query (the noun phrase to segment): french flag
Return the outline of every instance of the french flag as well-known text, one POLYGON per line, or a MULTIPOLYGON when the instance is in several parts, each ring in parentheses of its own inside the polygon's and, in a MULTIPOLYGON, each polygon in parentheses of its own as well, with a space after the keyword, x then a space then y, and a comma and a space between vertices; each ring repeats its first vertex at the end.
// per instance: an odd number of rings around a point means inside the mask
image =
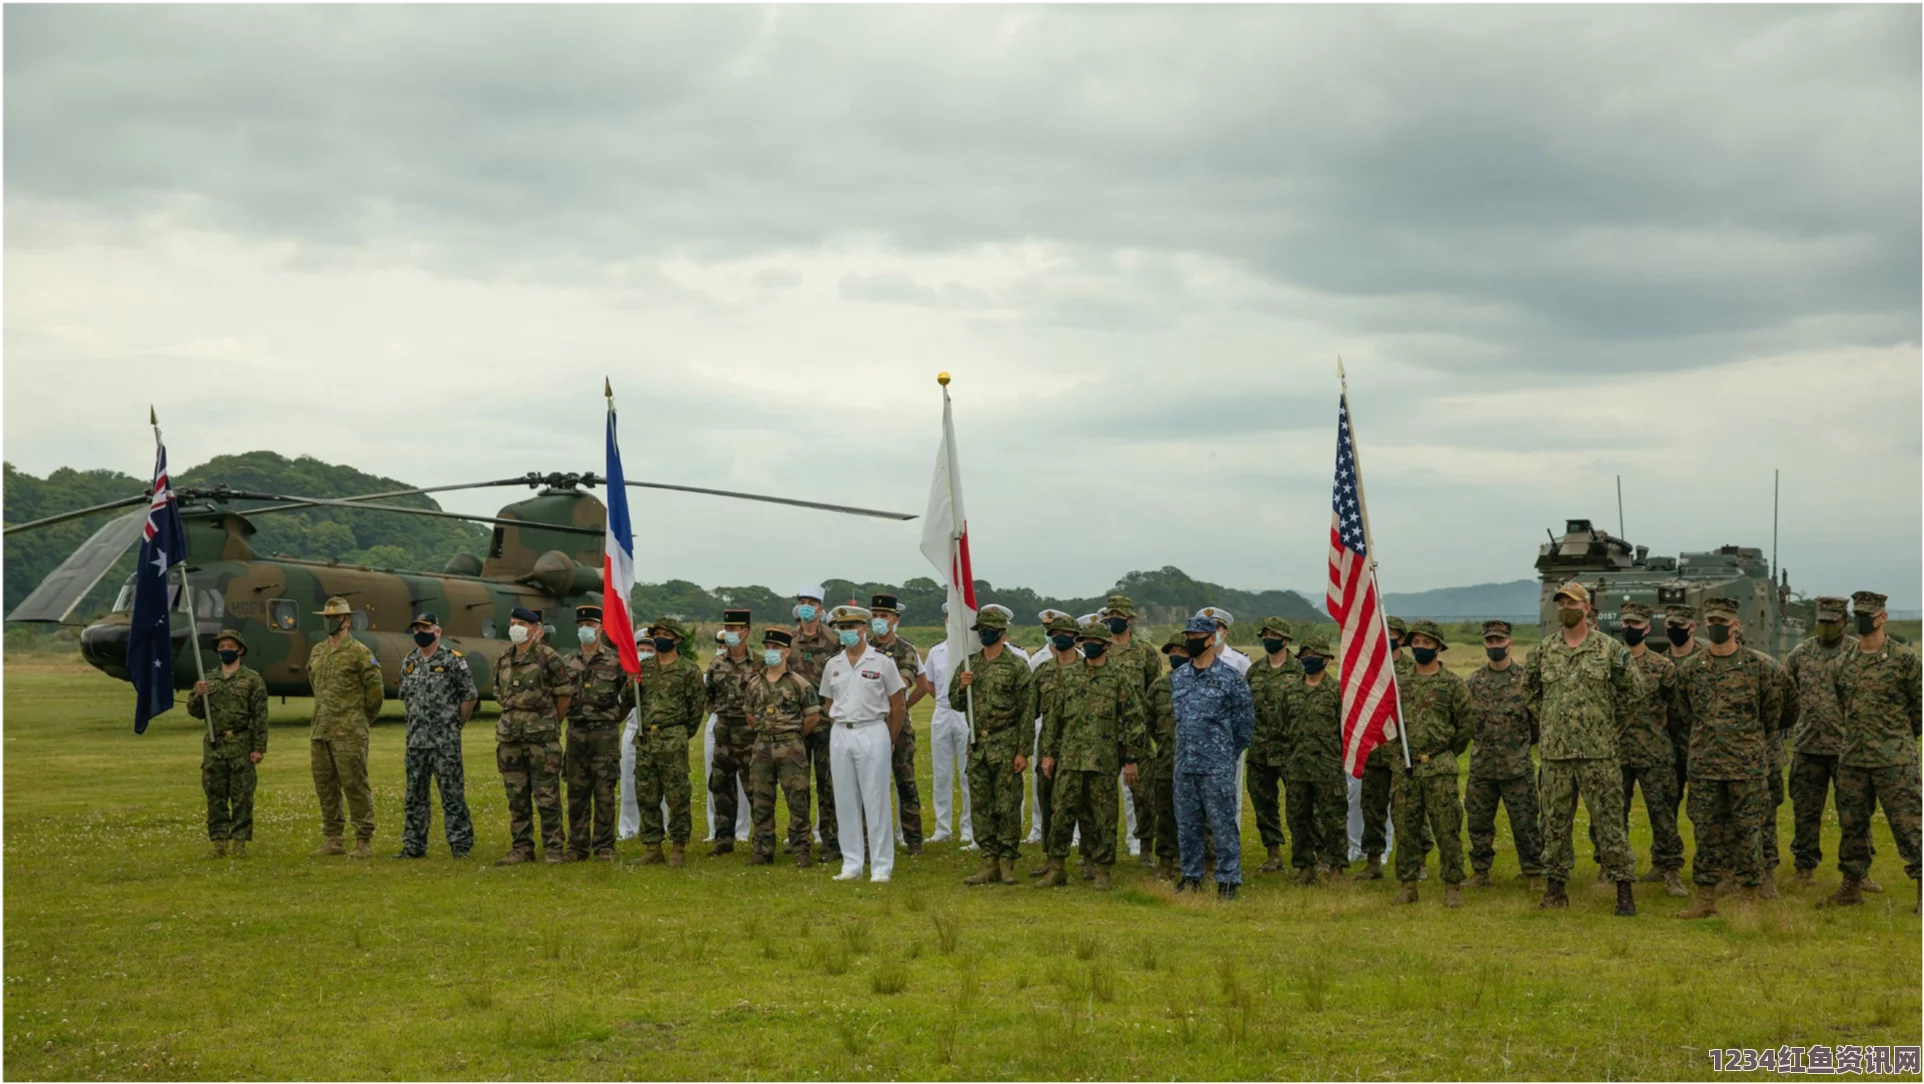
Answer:
POLYGON ((607 511, 604 545, 603 592, 603 625, 616 631, 610 634, 624 670, 631 675, 638 674, 640 662, 634 639, 634 625, 629 612, 629 600, 634 583, 633 534, 617 440, 617 415, 610 397, 607 416, 606 455, 607 511))

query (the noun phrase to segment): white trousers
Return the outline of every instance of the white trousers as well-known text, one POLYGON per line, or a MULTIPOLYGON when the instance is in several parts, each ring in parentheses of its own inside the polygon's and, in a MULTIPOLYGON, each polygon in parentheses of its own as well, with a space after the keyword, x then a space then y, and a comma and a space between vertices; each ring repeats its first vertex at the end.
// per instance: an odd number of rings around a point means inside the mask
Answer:
MULTIPOLYGON (((716 813, 714 795, 707 787, 707 781, 712 774, 716 737, 717 715, 710 713, 704 726, 704 753, 701 789, 705 797, 707 834, 704 841, 711 842, 715 839, 716 813)), ((752 825, 752 812, 747 794, 737 776, 736 783, 738 798, 736 825, 734 839, 745 842, 751 841, 752 825)))
POLYGON ((636 753, 634 742, 638 727, 636 713, 632 711, 627 716, 621 737, 621 776, 619 784, 620 801, 618 823, 618 839, 626 840, 635 838, 639 834, 640 820, 638 806, 633 784, 636 753))
POLYGON ((867 833, 869 876, 874 881, 888 881, 893 869, 894 837, 889 829, 893 790, 892 745, 886 724, 874 724, 853 728, 835 723, 830 738, 830 762, 838 826, 838 839, 843 858, 842 875, 859 877, 863 864, 864 823, 875 827, 867 833))
POLYGON ((1122 782, 1120 772, 1118 777, 1125 822, 1125 838, 1128 854, 1132 856, 1139 856, 1141 843, 1136 837, 1137 823, 1137 812, 1134 805, 1132 789, 1122 782))
MULTIPOLYGON (((1362 850, 1363 818, 1361 803, 1361 780, 1345 775, 1348 809, 1347 830, 1349 847, 1348 854, 1351 861, 1361 860, 1366 856, 1362 850)), ((1393 818, 1386 815, 1384 828, 1385 840, 1385 855, 1393 855, 1394 833, 1393 818)))
POLYGON ((958 828, 961 841, 966 844, 973 841, 969 786, 966 774, 968 743, 968 724, 965 716, 943 710, 933 717, 931 725, 931 752, 933 768, 934 841, 951 838, 951 824, 958 828), (959 782, 961 802, 959 823, 952 820, 954 789, 959 782))
POLYGON ((1035 845, 1044 842, 1042 835, 1041 813, 1037 788, 1037 780, 1040 769, 1040 736, 1042 729, 1042 721, 1039 716, 1034 725, 1034 735, 1030 760, 1030 771, 1026 773, 1027 801, 1029 813, 1029 830, 1022 842, 1035 845))

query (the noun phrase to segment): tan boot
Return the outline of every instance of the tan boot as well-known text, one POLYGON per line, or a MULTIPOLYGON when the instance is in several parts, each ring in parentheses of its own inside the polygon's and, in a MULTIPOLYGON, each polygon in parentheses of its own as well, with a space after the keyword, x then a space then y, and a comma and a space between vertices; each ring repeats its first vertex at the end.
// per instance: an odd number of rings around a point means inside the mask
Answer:
POLYGON ((1863 904, 1862 891, 1862 881, 1846 878, 1839 890, 1819 905, 1825 907, 1850 906, 1863 904))
POLYGON ((809 869, 813 864, 810 847, 804 846, 796 853, 795 860, 796 869, 809 869))
POLYGON ((352 851, 348 852, 348 857, 360 859, 371 859, 372 855, 371 848, 371 840, 359 839, 352 851))
POLYGON ((1610 883, 1610 879, 1605 868, 1599 865, 1596 878, 1595 883, 1599 885, 1610 883))
POLYGON ((1052 888, 1065 886, 1068 882, 1064 860, 1052 857, 1048 861, 1044 874, 1036 883, 1036 888, 1052 888))
POLYGON ((1447 908, 1460 908, 1462 904, 1460 885, 1445 885, 1443 905, 1447 908))
POLYGON ((1110 867, 1106 865, 1097 865, 1094 870, 1093 888, 1102 891, 1108 891, 1111 886, 1111 876, 1110 867))
POLYGON ((1403 881, 1399 892, 1393 900, 1393 904, 1413 904, 1418 902, 1417 881, 1403 881))
POLYGON ((1859 884, 1861 891, 1867 893, 1881 893, 1885 890, 1867 874, 1859 880, 1859 884))
POLYGON ((1267 847, 1267 861, 1258 868, 1258 872, 1277 872, 1283 868, 1283 862, 1280 845, 1267 847))
POLYGON ((1018 875, 1016 860, 1012 859, 1001 859, 998 863, 998 872, 1001 884, 1011 886, 1019 885, 1021 881, 1018 875))
POLYGON ((1674 917, 1681 919, 1698 919, 1712 917, 1717 914, 1715 887, 1708 885, 1698 885, 1692 906, 1676 913, 1674 917))
POLYGON ((1684 898, 1689 895, 1688 890, 1684 887, 1679 870, 1671 869, 1663 871, 1663 881, 1667 895, 1676 898, 1684 898))
POLYGON ((1474 872, 1468 883, 1474 887, 1491 887, 1491 882, 1488 870, 1480 869, 1474 872))
POLYGON ((1814 869, 1796 868, 1793 875, 1793 886, 1799 889, 1806 889, 1814 885, 1814 869))
POLYGON ((1294 874, 1291 879, 1292 883, 1302 886, 1313 886, 1317 884, 1317 873, 1315 867, 1305 867, 1294 874))
POLYGON ((1158 879, 1167 882, 1176 880, 1178 873, 1177 864, 1174 858, 1165 857, 1158 860, 1156 875, 1158 879))
POLYGON ((642 856, 635 861, 635 865, 652 865, 663 864, 665 860, 662 850, 662 845, 658 842, 650 844, 645 844, 642 856))
POLYGON ((983 867, 978 873, 963 880, 964 885, 976 886, 1001 883, 1000 862, 993 856, 985 856, 983 867))
POLYGON ((308 857, 321 857, 342 855, 346 853, 341 837, 337 836, 326 837, 322 846, 310 852, 308 857))
POLYGON ((685 868, 685 843, 673 843, 667 858, 667 865, 672 868, 685 868))
POLYGON ((515 848, 501 858, 497 859, 493 864, 498 867, 512 866, 533 861, 531 854, 515 848))
POLYGON ((1759 899, 1766 900, 1775 900, 1781 898, 1773 875, 1766 875, 1757 888, 1756 894, 1759 899))
POLYGON ((1644 874, 1637 878, 1638 883, 1656 883, 1665 881, 1666 877, 1666 871, 1653 867, 1644 874))
POLYGON ((1379 880, 1383 878, 1382 860, 1380 855, 1368 855, 1366 859, 1366 865, 1359 879, 1364 880, 1379 880))
POLYGON ((207 859, 221 859, 227 857, 227 840, 213 840, 210 849, 203 857, 207 859))
POLYGON ((239 858, 244 858, 246 855, 246 847, 247 841, 235 839, 228 841, 228 853, 230 857, 239 858))

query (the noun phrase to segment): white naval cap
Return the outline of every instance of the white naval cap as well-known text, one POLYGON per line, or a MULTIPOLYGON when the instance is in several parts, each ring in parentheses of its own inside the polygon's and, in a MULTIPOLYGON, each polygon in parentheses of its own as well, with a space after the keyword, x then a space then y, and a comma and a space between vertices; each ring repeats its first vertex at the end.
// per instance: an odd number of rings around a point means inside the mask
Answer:
POLYGON ((1195 616, 1203 618, 1216 622, 1225 627, 1233 625, 1233 616, 1226 610, 1216 607, 1210 606, 1200 609, 1195 616))
POLYGON ((1064 611, 1051 608, 1039 612, 1038 617, 1039 622, 1046 625, 1051 620, 1057 618, 1066 618, 1072 616, 1064 611))

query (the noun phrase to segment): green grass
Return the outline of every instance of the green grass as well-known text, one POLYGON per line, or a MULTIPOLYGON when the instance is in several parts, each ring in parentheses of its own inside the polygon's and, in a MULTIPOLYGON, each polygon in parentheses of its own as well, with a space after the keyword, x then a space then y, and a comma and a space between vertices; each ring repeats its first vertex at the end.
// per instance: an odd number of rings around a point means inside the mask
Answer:
POLYGON ((1845 914, 1811 907, 1837 880, 1827 867, 1817 889, 1702 923, 1676 923, 1659 885, 1638 886, 1643 916, 1619 921, 1582 859, 1568 914, 1537 913, 1507 851, 1499 859, 1500 884, 1445 912, 1434 877, 1415 908, 1391 908, 1392 883, 1300 888, 1257 874, 1234 905, 1174 896, 1133 865, 1118 866, 1116 892, 962 887, 978 861, 943 844, 899 863, 892 885, 834 884, 827 869, 747 868, 742 854, 677 869, 592 866, 489 868, 506 844, 506 817, 486 720, 468 730, 468 793, 478 827, 477 863, 454 865, 437 835, 426 862, 395 863, 402 791, 400 728, 388 721, 372 739, 378 829, 375 861, 308 860, 318 825, 307 765, 304 702, 277 703, 250 858, 204 861, 197 728, 181 714, 165 715, 144 738, 130 734, 130 688, 68 663, 22 662, 5 673, 5 1059, 8 1078, 909 1078, 1703 1078, 1710 1046, 1918 1043, 1920 930, 1894 847, 1880 819, 1877 875, 1890 891, 1845 914))

